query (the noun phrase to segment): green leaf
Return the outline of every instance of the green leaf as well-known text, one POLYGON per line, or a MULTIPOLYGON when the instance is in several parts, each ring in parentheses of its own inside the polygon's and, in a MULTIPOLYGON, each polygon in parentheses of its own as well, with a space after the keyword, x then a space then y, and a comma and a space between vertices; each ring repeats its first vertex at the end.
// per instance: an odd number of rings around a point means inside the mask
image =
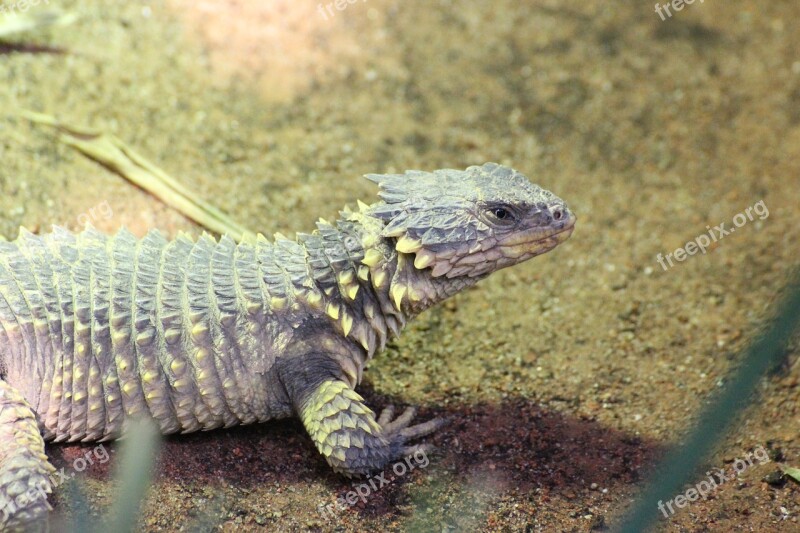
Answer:
POLYGON ((60 141, 78 150, 88 157, 110 169, 151 194, 202 226, 218 234, 226 234, 237 240, 251 240, 256 234, 247 228, 239 224, 215 207, 199 198, 183 185, 140 155, 112 134, 65 125, 52 116, 24 110, 21 115, 35 123, 52 127, 58 129, 60 141))
POLYGON ((800 483, 800 469, 784 465, 780 465, 781 470, 788 476, 792 478, 796 482, 800 483))
POLYGON ((54 26, 64 26, 72 23, 77 17, 73 14, 54 11, 38 11, 40 12, 22 13, 16 13, 0 17, 0 39, 4 39, 8 36, 54 26))

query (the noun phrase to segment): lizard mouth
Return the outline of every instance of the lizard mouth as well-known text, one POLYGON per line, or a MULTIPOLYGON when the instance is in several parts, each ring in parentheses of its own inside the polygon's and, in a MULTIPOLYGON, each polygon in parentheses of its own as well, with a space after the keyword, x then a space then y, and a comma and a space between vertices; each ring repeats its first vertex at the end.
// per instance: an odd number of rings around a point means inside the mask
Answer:
POLYGON ((563 242, 569 238, 572 234, 575 228, 574 222, 569 225, 569 226, 562 229, 548 237, 549 238, 558 237, 559 243, 563 242))
POLYGON ((505 258, 516 260, 523 261, 535 256, 545 253, 551 250, 568 239, 574 231, 575 223, 575 218, 572 214, 564 226, 552 232, 547 232, 543 233, 540 228, 536 228, 516 234, 498 243, 500 251, 505 258))
POLYGON ((445 275, 449 278, 460 276, 478 277, 486 275, 496 270, 520 263, 534 257, 548 252, 569 238, 574 230, 574 216, 566 221, 565 225, 556 229, 551 227, 547 228, 537 227, 513 234, 495 244, 495 246, 484 252, 473 253, 450 262, 443 261, 435 265, 433 272, 434 277, 445 275))
POLYGON ((501 238, 490 238, 482 245, 474 246, 468 253, 466 249, 442 254, 433 249, 425 250, 418 241, 408 241, 416 245, 416 249, 412 250, 406 246, 407 242, 398 243, 397 248, 400 252, 416 252, 414 264, 417 269, 433 266, 432 277, 445 276, 449 278, 465 276, 473 277, 486 275, 494 271, 522 262, 551 250, 569 238, 573 232, 576 218, 571 212, 565 210, 566 218, 547 225, 534 226, 505 235, 501 238))

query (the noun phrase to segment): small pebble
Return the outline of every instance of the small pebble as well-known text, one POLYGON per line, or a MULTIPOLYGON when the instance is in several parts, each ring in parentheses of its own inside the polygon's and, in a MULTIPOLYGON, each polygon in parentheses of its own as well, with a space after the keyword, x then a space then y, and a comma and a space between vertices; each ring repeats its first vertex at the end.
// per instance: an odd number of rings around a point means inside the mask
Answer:
POLYGON ((762 478, 762 481, 765 482, 771 486, 775 486, 779 487, 784 485, 786 481, 786 477, 784 473, 780 471, 774 471, 762 478))

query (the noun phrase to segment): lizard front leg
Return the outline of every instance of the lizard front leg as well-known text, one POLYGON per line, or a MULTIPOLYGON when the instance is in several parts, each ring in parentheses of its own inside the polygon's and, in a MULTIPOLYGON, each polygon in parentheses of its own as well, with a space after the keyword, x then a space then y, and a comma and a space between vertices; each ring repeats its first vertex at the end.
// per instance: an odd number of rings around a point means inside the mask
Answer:
POLYGON ((19 392, 0 378, 0 531, 46 531, 49 508, 46 495, 51 492, 51 477, 55 471, 44 453, 44 442, 38 427, 34 412, 19 392))
POLYGON ((294 371, 289 377, 291 383, 284 382, 297 412, 317 448, 334 470, 348 476, 363 476, 382 469, 392 461, 428 449, 426 444, 408 445, 408 441, 430 434, 443 425, 443 419, 434 419, 420 424, 410 425, 415 412, 410 408, 392 422, 393 408, 388 406, 377 420, 373 411, 365 405, 362 397, 346 382, 333 376, 312 378, 313 373, 294 371))

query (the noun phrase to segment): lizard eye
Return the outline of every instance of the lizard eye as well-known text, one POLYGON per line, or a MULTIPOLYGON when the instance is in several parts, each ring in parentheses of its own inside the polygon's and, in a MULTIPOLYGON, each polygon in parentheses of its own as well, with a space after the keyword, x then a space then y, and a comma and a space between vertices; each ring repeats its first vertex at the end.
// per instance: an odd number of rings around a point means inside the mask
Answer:
POLYGON ((516 221, 517 218, 513 210, 507 206, 493 206, 486 209, 484 217, 486 221, 496 226, 506 226, 513 225, 516 221))
POLYGON ((508 211, 504 208, 496 208, 493 210, 493 214, 497 219, 501 220, 505 220, 507 217, 511 217, 508 211))

